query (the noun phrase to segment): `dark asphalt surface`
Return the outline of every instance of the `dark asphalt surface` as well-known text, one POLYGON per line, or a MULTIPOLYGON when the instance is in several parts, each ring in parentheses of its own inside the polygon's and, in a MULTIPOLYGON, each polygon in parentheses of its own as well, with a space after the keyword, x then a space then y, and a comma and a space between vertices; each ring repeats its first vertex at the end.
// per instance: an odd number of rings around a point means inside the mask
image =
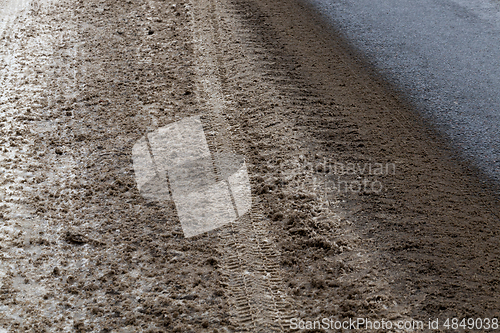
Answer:
POLYGON ((350 40, 354 46, 368 57, 385 78, 392 82, 420 108, 425 118, 429 119, 444 133, 466 158, 472 158, 476 165, 499 183, 500 180, 500 0, 380 0, 376 1, 332 0, 305 0, 314 6, 330 23, 350 40))

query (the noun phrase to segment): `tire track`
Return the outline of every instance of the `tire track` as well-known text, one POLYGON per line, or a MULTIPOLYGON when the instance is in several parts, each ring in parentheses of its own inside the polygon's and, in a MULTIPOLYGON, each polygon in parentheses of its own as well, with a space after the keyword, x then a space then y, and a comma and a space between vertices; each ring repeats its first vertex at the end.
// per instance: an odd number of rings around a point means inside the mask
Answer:
MULTIPOLYGON (((280 253, 276 247, 274 238, 270 234, 268 222, 261 214, 262 208, 258 197, 252 196, 253 208, 251 212, 241 217, 239 221, 223 228, 218 235, 219 249, 224 260, 222 268, 229 301, 232 306, 233 323, 238 331, 271 332, 285 331, 288 320, 293 317, 293 302, 284 289, 279 266, 280 253)), ((263 81, 263 76, 256 66, 250 65, 254 61, 258 61, 257 50, 240 49, 238 53, 247 54, 247 58, 240 58, 233 61, 223 62, 221 54, 227 43, 220 35, 235 33, 231 37, 245 39, 252 33, 239 27, 230 9, 217 1, 206 0, 191 3, 191 9, 195 51, 197 61, 198 93, 198 104, 207 111, 206 130, 210 147, 216 153, 236 153, 228 139, 232 136, 231 132, 238 129, 232 129, 225 117, 231 112, 231 102, 225 98, 224 83, 228 81, 263 81), (247 67, 240 75, 228 77, 226 68, 233 66, 247 67)), ((275 95, 270 85, 265 97, 271 100, 275 95)))

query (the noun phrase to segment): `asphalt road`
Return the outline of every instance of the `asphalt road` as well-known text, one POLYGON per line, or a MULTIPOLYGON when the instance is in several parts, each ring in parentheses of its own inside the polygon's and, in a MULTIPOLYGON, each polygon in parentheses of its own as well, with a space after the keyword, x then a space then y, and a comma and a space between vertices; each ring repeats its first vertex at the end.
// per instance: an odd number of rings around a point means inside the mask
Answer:
POLYGON ((368 57, 385 78, 389 79, 421 109, 424 116, 438 127, 462 153, 464 157, 469 158, 496 181, 500 180, 500 2, 492 0, 387 0, 372 1, 336 0, 306 0, 317 8, 335 28, 339 30, 351 41, 353 45, 368 57))

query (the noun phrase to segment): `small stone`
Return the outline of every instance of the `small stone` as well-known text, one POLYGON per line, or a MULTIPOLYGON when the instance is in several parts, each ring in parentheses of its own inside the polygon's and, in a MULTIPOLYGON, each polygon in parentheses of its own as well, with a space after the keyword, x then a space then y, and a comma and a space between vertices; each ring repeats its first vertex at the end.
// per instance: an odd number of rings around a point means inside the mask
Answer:
POLYGON ((197 297, 197 295, 193 294, 188 294, 190 295, 185 295, 180 297, 179 299, 184 300, 195 300, 197 297))

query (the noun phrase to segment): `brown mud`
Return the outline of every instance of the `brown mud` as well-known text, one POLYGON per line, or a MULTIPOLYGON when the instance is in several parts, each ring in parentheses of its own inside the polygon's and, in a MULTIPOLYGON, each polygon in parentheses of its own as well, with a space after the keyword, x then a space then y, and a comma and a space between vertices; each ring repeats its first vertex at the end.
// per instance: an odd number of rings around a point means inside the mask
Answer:
POLYGON ((414 110, 390 90, 335 31, 326 28, 311 10, 292 0, 277 2, 256 0, 150 1, 93 0, 34 4, 9 29, 2 41, 2 96, 2 197, 0 326, 9 332, 265 332, 290 330, 285 322, 293 317, 305 319, 366 317, 374 319, 489 318, 500 317, 499 204, 473 171, 455 158, 451 150, 420 120, 414 110), (192 115, 201 115, 211 150, 223 147, 245 157, 251 178, 253 209, 249 217, 230 227, 185 239, 174 205, 144 199, 137 190, 132 161, 132 147, 145 133, 192 115), (355 165, 374 167, 340 174, 337 168, 355 165), (214 40, 204 54, 199 37, 214 40), (216 95, 222 107, 214 113, 211 98, 216 95), (237 276, 249 275, 243 290, 237 276), (235 250, 242 254, 238 262, 231 258, 235 250), (208 78, 208 88, 199 83, 208 78))

